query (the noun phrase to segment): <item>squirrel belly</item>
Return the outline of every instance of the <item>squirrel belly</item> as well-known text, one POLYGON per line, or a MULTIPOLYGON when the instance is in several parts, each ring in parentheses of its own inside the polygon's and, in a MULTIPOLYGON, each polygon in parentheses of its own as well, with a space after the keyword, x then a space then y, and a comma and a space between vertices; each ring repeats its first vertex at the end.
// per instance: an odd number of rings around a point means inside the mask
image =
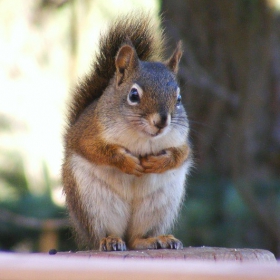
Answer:
POLYGON ((153 26, 150 16, 130 16, 120 18, 111 25, 107 33, 100 40, 99 53, 96 58, 91 72, 76 88, 69 107, 68 124, 64 138, 65 154, 62 170, 63 185, 70 219, 79 244, 88 248, 104 250, 149 249, 163 248, 178 249, 182 248, 182 243, 168 232, 176 219, 184 197, 186 177, 192 164, 191 151, 188 142, 189 127, 187 116, 181 101, 180 89, 176 77, 182 52, 180 42, 167 60, 161 58, 164 39, 162 32, 153 26))
POLYGON ((179 168, 165 172, 164 174, 148 174, 138 177, 126 174, 113 167, 106 167, 93 164, 78 154, 73 154, 70 160, 70 166, 75 182, 77 195, 83 203, 83 211, 84 215, 83 220, 87 220, 86 226, 79 225, 78 231, 82 231, 88 233, 79 241, 90 248, 98 248, 100 240, 106 236, 117 236, 125 240, 131 249, 146 249, 133 247, 133 242, 139 237, 148 236, 157 236, 165 234, 171 229, 177 217, 185 192, 185 183, 186 173, 190 166, 190 162, 186 162, 179 168))

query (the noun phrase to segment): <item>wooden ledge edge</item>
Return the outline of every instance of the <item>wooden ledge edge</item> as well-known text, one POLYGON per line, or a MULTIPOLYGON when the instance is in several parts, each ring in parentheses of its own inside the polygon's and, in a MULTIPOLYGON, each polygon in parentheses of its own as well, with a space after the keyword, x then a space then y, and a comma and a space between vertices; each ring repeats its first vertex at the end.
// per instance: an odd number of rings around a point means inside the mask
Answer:
POLYGON ((143 280, 159 280, 179 279, 190 280, 240 280, 259 280, 263 279, 270 280, 279 280, 280 270, 280 263, 274 262, 268 262, 264 263, 252 262, 241 263, 229 261, 221 262, 194 260, 185 261, 183 260, 161 259, 147 260, 131 259, 124 261, 121 259, 92 258, 78 257, 78 253, 59 254, 55 255, 39 254, 0 253, 0 279, 8 279, 19 280, 23 279, 34 280, 47 280, 51 279, 62 280, 74 280, 78 279, 89 280, 109 279, 120 280, 143 280))
POLYGON ((207 247, 186 247, 181 250, 176 250, 164 249, 150 250, 122 251, 111 252, 89 251, 79 251, 75 253, 67 252, 58 252, 57 255, 67 255, 68 257, 72 257, 103 258, 135 259, 170 259, 193 260, 201 260, 224 261, 231 261, 244 262, 248 261, 267 262, 277 262, 274 254, 267 250, 261 249, 239 249, 229 248, 207 247))

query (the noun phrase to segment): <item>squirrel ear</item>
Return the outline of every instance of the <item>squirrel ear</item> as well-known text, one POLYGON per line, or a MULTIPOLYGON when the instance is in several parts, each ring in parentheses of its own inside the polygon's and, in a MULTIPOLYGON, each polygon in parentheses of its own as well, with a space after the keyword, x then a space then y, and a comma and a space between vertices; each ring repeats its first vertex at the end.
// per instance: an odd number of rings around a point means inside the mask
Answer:
POLYGON ((117 73, 117 84, 120 85, 127 77, 130 73, 132 71, 138 67, 138 58, 137 54, 135 50, 131 45, 125 44, 119 50, 116 57, 115 62, 117 73))
POLYGON ((176 48, 170 58, 167 60, 166 65, 170 70, 176 74, 177 74, 179 67, 179 63, 182 56, 183 51, 182 50, 182 43, 180 40, 177 44, 176 48))

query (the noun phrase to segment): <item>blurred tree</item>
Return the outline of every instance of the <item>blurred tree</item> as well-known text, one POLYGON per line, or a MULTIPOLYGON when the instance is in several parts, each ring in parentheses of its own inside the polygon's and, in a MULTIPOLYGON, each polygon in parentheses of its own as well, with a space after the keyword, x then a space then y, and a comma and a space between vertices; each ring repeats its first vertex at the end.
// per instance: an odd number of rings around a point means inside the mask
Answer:
MULTIPOLYGON (((184 100, 191 120, 192 135, 198 170, 210 170, 222 177, 229 178, 247 206, 256 218, 269 240, 265 245, 280 255, 280 221, 276 211, 279 206, 280 184, 279 172, 275 167, 279 162, 280 146, 279 139, 279 113, 280 103, 279 70, 280 64, 275 64, 275 59, 280 57, 279 28, 275 28, 279 16, 273 12, 268 1, 262 0, 211 1, 203 0, 162 0, 162 10, 165 20, 165 25, 168 37, 176 40, 183 39, 184 53, 181 64, 180 79, 185 88, 184 100)), ((206 183, 204 187, 215 188, 215 182, 213 186, 206 183)), ((226 201, 226 185, 222 199, 226 201)), ((239 233, 250 229, 245 225, 239 233)))

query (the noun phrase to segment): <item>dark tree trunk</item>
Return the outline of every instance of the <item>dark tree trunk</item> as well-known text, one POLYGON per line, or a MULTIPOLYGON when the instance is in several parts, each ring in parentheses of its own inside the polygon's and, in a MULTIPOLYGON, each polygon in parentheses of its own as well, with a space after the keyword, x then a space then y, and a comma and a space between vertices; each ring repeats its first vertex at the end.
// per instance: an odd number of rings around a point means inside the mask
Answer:
POLYGON ((255 187, 275 177, 279 177, 279 170, 275 173, 275 166, 272 160, 270 152, 272 148, 276 149, 279 155, 279 145, 273 139, 273 132, 280 130, 276 126, 276 119, 280 109, 273 110, 273 100, 278 100, 274 106, 279 106, 279 93, 275 93, 275 84, 279 86, 279 66, 273 62, 275 57, 279 57, 279 37, 278 30, 272 28, 275 24, 275 20, 267 1, 261 0, 257 1, 185 0, 162 0, 162 10, 165 19, 164 23, 168 37, 175 41, 183 39, 184 52, 180 73, 181 83, 186 85, 184 92, 184 100, 191 121, 191 125, 194 132, 193 139, 198 170, 210 166, 222 176, 227 176, 232 179, 236 188, 245 202, 254 213, 263 227, 278 244, 280 244, 280 225, 279 220, 274 214, 276 206, 271 199, 258 198, 255 194, 255 187), (278 49, 274 46, 278 43, 278 49), (203 126, 195 122, 205 124, 203 126))

